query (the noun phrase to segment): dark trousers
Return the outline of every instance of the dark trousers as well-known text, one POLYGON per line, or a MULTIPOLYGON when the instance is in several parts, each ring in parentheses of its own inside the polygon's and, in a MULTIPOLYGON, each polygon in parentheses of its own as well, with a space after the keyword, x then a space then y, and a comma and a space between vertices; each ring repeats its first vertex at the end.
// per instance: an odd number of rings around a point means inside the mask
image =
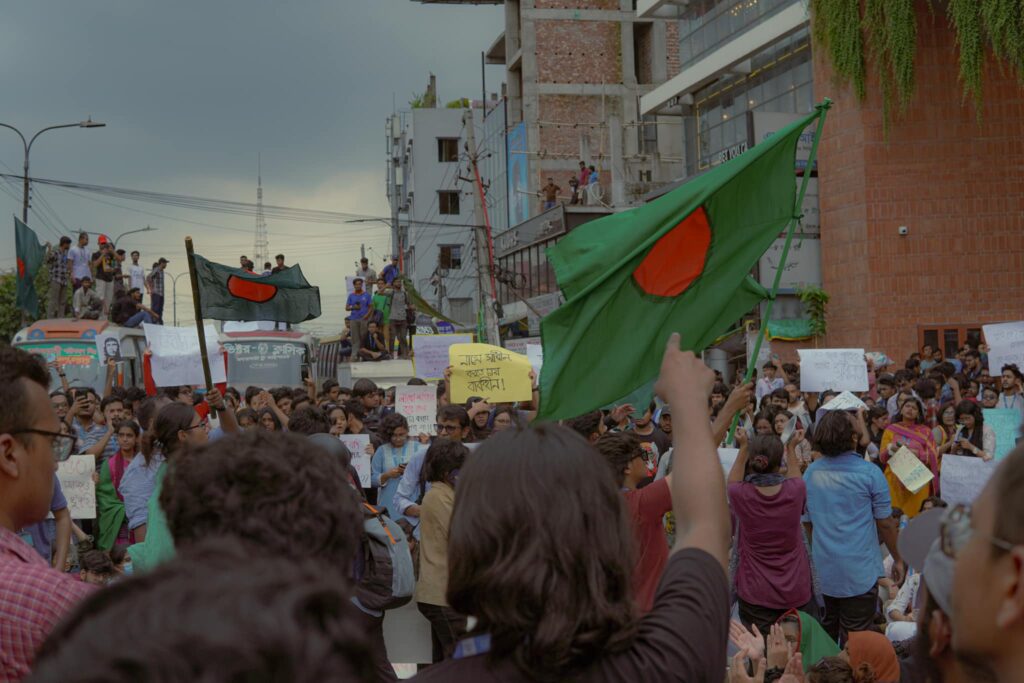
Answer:
MULTIPOLYGON (((752 625, 756 625, 762 634, 767 636, 772 625, 776 624, 781 617, 790 610, 786 609, 777 609, 765 607, 746 602, 742 598, 738 598, 738 611, 741 623, 749 629, 752 625)), ((819 608, 813 597, 806 605, 793 607, 817 619, 820 619, 819 608)))
POLYGON ((828 634, 842 645, 848 632, 872 630, 878 607, 878 589, 875 585, 870 591, 858 596, 843 598, 824 596, 825 605, 822 625, 828 634))
POLYGON ((467 621, 466 617, 457 613, 449 607, 417 602, 417 606, 422 615, 427 618, 431 625, 432 651, 433 663, 437 663, 451 657, 457 641, 465 635, 467 628, 467 621))
POLYGON ((376 680, 382 683, 388 683, 398 680, 393 667, 389 660, 386 648, 383 629, 384 616, 378 617, 372 616, 353 606, 355 612, 366 634, 371 656, 376 674, 376 680))
POLYGON ((164 296, 159 294, 151 294, 151 308, 160 318, 160 324, 163 324, 163 318, 164 296))

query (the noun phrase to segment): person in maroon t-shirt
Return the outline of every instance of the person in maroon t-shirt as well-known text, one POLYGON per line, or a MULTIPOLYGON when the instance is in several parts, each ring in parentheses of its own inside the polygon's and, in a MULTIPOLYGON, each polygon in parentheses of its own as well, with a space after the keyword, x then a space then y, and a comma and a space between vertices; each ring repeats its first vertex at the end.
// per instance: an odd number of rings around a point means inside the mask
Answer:
POLYGON ((640 489, 636 486, 649 476, 645 460, 645 451, 639 437, 627 432, 605 434, 597 442, 596 447, 610 465, 625 496, 636 541, 636 561, 632 579, 635 602, 643 613, 650 611, 661 576, 668 558, 668 545, 662 521, 665 514, 672 510, 671 483, 671 474, 640 489))

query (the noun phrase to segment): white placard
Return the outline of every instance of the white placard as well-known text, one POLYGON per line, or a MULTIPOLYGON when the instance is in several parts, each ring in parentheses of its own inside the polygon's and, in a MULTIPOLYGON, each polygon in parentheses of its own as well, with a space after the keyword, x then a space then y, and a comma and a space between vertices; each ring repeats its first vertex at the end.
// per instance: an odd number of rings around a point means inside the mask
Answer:
POLYGON ((409 425, 409 438, 414 438, 420 434, 434 434, 436 421, 437 407, 437 389, 433 386, 421 386, 400 385, 396 386, 395 409, 397 413, 405 417, 409 425))
POLYGON ((427 380, 443 379, 445 370, 449 365, 449 348, 454 344, 460 344, 473 343, 473 334, 437 334, 425 335, 415 334, 413 338, 413 360, 415 376, 427 380))
POLYGON ((982 327, 986 343, 989 347, 988 358, 989 374, 996 377, 1001 373, 1001 368, 1007 364, 1015 364, 1024 371, 1024 321, 981 326, 982 327))
POLYGON ((370 436, 367 434, 346 434, 338 436, 342 443, 347 447, 351 454, 351 464, 355 469, 359 476, 360 484, 363 488, 369 488, 371 485, 371 462, 372 454, 367 454, 367 448, 370 444, 370 436))
POLYGON ((994 460, 987 462, 978 457, 968 456, 947 455, 943 456, 940 477, 941 496, 951 507, 960 504, 971 504, 978 496, 998 466, 998 462, 994 460))
MULTIPOLYGON (((154 383, 157 387, 192 385, 205 385, 197 329, 193 327, 175 327, 142 323, 146 339, 152 353, 151 366, 154 383)), ((212 380, 214 384, 227 382, 225 356, 218 342, 217 332, 212 325, 206 324, 204 328, 212 380)))
POLYGON ((721 447, 717 449, 720 462, 727 481, 734 464, 738 456, 739 448, 729 448, 721 447))
POLYGON ((58 463, 56 475, 60 483, 62 491, 68 503, 68 509, 72 519, 96 519, 96 490, 92 477, 95 470, 95 456, 88 454, 70 456, 66 461, 58 463))
POLYGON ((519 354, 526 355, 527 351, 526 350, 528 345, 537 344, 541 344, 541 337, 516 337, 507 339, 503 342, 503 346, 508 350, 519 354))
POLYGON ((867 408, 866 404, 849 391, 844 391, 818 409, 822 411, 849 410, 855 411, 867 408))
POLYGON ((531 344, 527 346, 526 355, 536 375, 539 379, 543 363, 543 347, 539 344, 531 344))
POLYGON ((801 387, 801 392, 820 392, 828 390, 860 392, 869 391, 866 362, 863 349, 807 349, 799 350, 801 387))

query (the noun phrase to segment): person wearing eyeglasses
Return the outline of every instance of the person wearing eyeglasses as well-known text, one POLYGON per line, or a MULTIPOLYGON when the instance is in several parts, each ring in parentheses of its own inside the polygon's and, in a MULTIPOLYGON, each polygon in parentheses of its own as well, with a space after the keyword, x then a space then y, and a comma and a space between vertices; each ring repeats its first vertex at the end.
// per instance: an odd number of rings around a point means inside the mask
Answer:
POLYGON ((49 373, 41 358, 8 346, 0 348, 0 455, 0 635, 0 677, 19 680, 28 674, 37 649, 55 625, 92 587, 54 569, 18 534, 18 530, 43 520, 49 511, 53 497, 56 465, 70 456, 75 438, 62 433, 48 393, 49 373))
POLYGON ((960 660, 969 666, 974 663, 990 665, 999 681, 1019 681, 1024 670, 1024 501, 1020 493, 1024 486, 1024 446, 1019 446, 1001 462, 972 506, 958 505, 948 510, 940 526, 942 550, 955 560, 952 597, 953 647, 960 660))

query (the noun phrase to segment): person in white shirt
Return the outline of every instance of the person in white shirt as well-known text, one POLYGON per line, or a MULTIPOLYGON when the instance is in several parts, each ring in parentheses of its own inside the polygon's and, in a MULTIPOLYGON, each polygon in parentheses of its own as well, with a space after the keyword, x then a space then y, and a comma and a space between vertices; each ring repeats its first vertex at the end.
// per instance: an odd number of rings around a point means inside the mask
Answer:
POLYGON ((764 364, 762 371, 762 377, 757 381, 755 393, 759 406, 763 398, 778 389, 782 389, 788 381, 788 377, 785 370, 782 366, 781 361, 776 354, 772 354, 770 361, 764 364))
POLYGON ((145 273, 144 269, 139 263, 140 255, 140 251, 132 251, 131 254, 132 263, 129 267, 127 276, 129 280, 129 289, 138 289, 145 292, 147 289, 145 282, 145 273))
POLYGON ((71 266, 71 274, 73 286, 73 290, 78 290, 81 286, 83 279, 92 277, 92 273, 90 267, 91 259, 91 255, 87 247, 89 243, 89 237, 87 233, 81 232, 78 239, 78 245, 70 249, 68 255, 68 260, 71 266))

